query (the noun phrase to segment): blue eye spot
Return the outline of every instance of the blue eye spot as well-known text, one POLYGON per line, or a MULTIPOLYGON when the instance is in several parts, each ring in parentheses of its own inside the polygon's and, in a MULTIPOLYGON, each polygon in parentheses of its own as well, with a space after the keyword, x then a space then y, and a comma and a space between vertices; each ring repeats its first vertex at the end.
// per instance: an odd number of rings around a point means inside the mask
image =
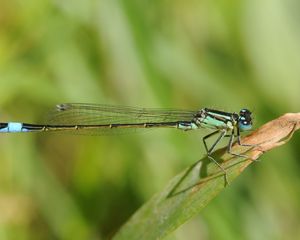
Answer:
POLYGON ((252 124, 247 122, 239 122, 239 127, 240 131, 247 131, 252 129, 252 124))
POLYGON ((238 126, 240 130, 240 131, 244 131, 251 130, 252 128, 252 119, 251 115, 252 113, 247 109, 241 109, 239 115, 238 122, 238 126))

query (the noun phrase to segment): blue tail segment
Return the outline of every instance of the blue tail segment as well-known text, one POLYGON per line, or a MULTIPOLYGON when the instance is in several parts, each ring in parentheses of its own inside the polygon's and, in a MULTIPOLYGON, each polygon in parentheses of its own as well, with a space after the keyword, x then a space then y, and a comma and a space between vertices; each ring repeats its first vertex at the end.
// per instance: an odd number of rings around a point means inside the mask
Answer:
POLYGON ((15 122, 10 122, 8 123, 0 123, 0 133, 13 133, 22 132, 26 132, 30 131, 28 129, 23 127, 23 123, 15 122))

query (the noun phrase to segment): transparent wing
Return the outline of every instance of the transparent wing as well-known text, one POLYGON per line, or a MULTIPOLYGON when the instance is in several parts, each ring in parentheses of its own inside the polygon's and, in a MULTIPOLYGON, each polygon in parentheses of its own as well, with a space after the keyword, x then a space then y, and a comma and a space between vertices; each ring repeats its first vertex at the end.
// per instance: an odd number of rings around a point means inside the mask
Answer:
MULTIPOLYGON (((139 108, 124 106, 103 105, 95 104, 67 103, 57 105, 55 109, 50 112, 48 117, 47 124, 56 125, 79 125, 88 126, 92 125, 121 124, 132 124, 155 123, 163 123, 183 121, 191 121, 193 118, 196 111, 175 110, 169 109, 151 109, 139 108)), ((135 131, 143 128, 134 128, 130 127, 114 128, 109 128, 87 129, 83 128, 78 130, 67 130, 81 134, 117 134, 135 131)))

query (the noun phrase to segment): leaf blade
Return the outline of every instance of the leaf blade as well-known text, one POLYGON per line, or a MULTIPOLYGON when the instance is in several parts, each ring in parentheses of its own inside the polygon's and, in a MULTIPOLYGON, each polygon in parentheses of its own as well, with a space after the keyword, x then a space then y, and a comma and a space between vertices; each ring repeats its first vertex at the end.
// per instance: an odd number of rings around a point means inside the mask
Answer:
MULTIPOLYGON (((182 224, 199 212, 215 197, 224 189, 225 183, 222 172, 206 158, 204 158, 191 166, 173 178, 162 191, 156 194, 134 214, 124 226, 120 230, 113 239, 117 240, 128 239, 162 239, 182 224)), ((226 169, 229 181, 231 182, 262 154, 285 143, 290 139, 294 132, 300 128, 300 112, 293 114, 286 114, 274 120, 267 123, 243 139, 243 143, 248 144, 256 144, 255 147, 248 148, 235 144, 232 150, 237 153, 244 153, 246 149, 249 159, 233 156, 227 153, 225 148, 219 150, 214 153, 214 158, 223 160, 222 165, 226 169)))

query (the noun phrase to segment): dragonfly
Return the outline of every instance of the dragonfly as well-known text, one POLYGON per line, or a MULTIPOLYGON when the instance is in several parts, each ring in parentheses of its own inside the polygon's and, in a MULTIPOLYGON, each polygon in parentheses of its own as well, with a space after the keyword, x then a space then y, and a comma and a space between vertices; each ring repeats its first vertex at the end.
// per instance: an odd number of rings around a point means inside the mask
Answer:
POLYGON ((252 130, 252 122, 251 111, 245 108, 241 109, 238 113, 233 113, 207 108, 192 111, 167 109, 154 109, 95 104, 75 103, 63 103, 56 106, 49 114, 48 120, 43 124, 34 124, 18 122, 12 122, 0 123, 0 133, 39 132, 68 132, 89 135, 107 135, 125 133, 134 130, 144 129, 173 128, 185 131, 201 129, 210 129, 214 131, 203 137, 203 142, 207 156, 213 163, 215 163, 224 174, 225 180, 225 184, 228 184, 227 174, 225 169, 219 162, 213 158, 212 154, 221 140, 225 137, 229 137, 227 148, 227 152, 234 156, 246 157, 243 155, 232 152, 232 148, 235 138, 237 138, 237 144, 244 146, 251 146, 246 144, 241 144, 241 132, 252 130), (218 134, 219 134, 213 144, 209 147, 206 140, 218 134))

